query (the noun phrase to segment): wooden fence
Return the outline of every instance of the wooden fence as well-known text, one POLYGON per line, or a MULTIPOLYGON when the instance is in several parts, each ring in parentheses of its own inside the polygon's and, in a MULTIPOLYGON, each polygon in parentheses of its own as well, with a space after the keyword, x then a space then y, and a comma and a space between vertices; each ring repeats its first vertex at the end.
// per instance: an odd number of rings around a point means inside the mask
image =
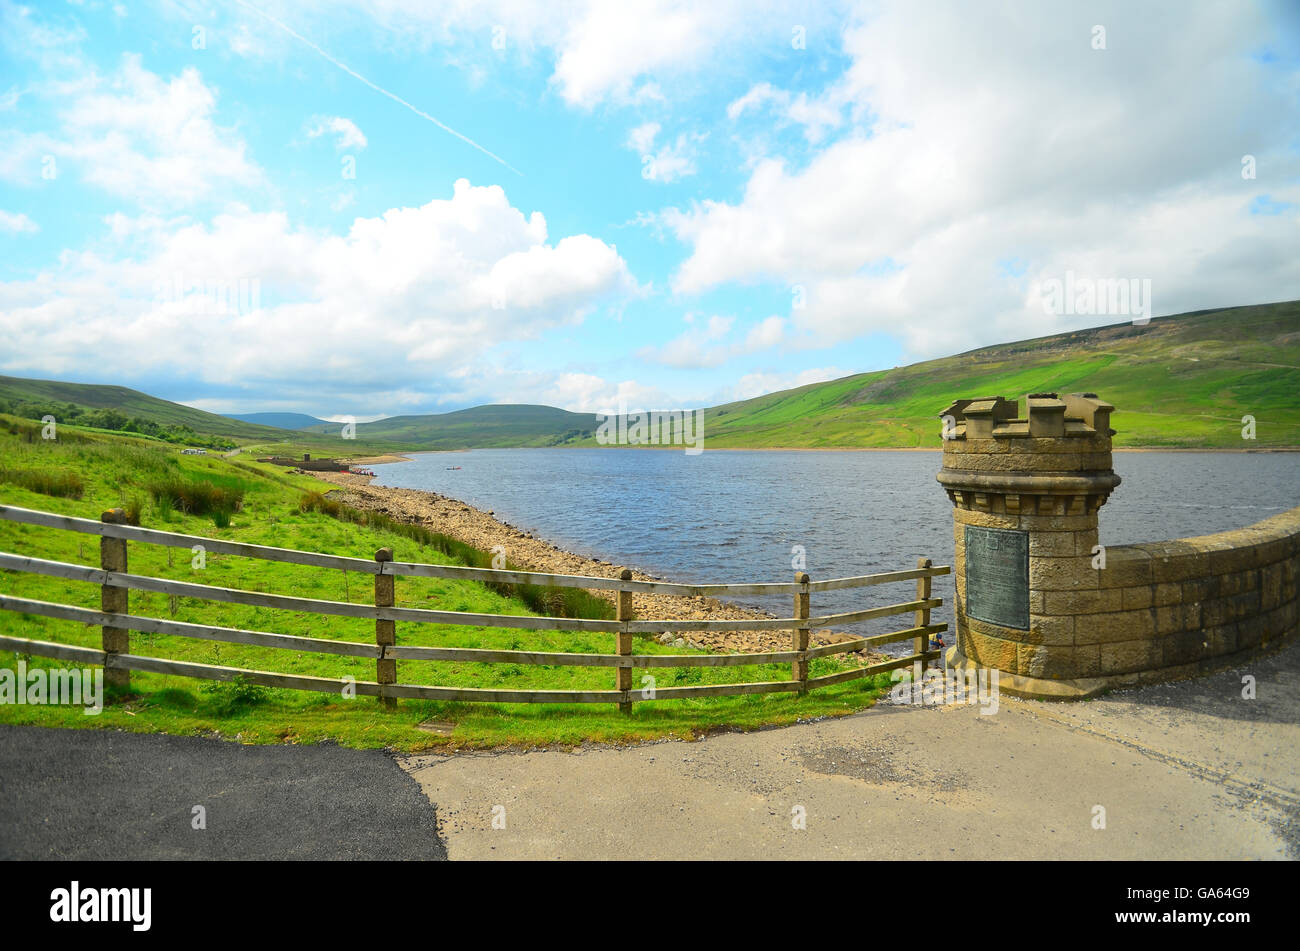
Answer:
POLYGON ((391 708, 399 697, 444 701, 611 703, 628 713, 635 701, 812 690, 937 658, 928 639, 949 625, 930 622, 930 612, 943 602, 931 596, 931 578, 952 571, 922 558, 915 569, 820 581, 800 572, 792 583, 692 585, 634 580, 626 568, 618 579, 400 562, 385 547, 371 560, 242 543, 126 525, 122 509, 106 511, 99 522, 0 504, 0 519, 101 536, 100 568, 0 552, 0 569, 89 582, 102 586, 100 611, 0 594, 0 609, 102 626, 102 650, 0 635, 0 649, 103 666, 109 683, 126 688, 132 670, 225 681, 238 677, 269 687, 374 696, 391 708), (202 547, 202 551, 374 575, 374 605, 312 599, 155 578, 128 573, 128 540, 182 548, 202 547), (402 576, 543 585, 617 591, 615 620, 485 614, 396 607, 395 580, 402 576), (375 643, 330 640, 179 622, 129 614, 128 593, 133 590, 333 616, 374 619, 375 643), (376 681, 350 681, 177 661, 131 653, 131 631, 376 659, 376 681), (513 690, 429 686, 399 683, 398 660, 595 666, 616 668, 615 690, 513 690), (616 653, 608 654, 407 646, 398 644, 397 622, 432 623, 538 630, 605 632, 615 635, 616 653), (727 620, 635 619, 631 609, 633 592, 683 596, 792 594, 794 617, 727 620), (791 631, 791 650, 756 653, 671 655, 634 653, 634 634, 733 630, 791 631), (790 680, 632 689, 632 669, 671 667, 716 667, 790 662, 790 680), (915 579, 917 595, 913 601, 845 613, 811 616, 811 594, 915 579), (811 659, 914 639, 914 653, 891 661, 810 678, 811 659), (811 630, 913 612, 912 628, 810 648, 811 630))

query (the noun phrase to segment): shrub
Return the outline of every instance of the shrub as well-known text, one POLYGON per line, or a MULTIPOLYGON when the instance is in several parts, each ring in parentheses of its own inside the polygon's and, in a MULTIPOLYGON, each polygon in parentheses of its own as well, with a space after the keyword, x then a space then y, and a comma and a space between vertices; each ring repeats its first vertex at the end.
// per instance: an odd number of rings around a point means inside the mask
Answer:
POLYGON ((84 480, 74 472, 8 468, 0 466, 0 481, 20 486, 35 492, 51 496, 81 499, 85 490, 84 480))
POLYGON ((265 700, 268 695, 267 688, 252 683, 244 675, 238 675, 230 681, 209 681, 202 684, 199 691, 207 698, 210 707, 216 715, 224 717, 240 712, 265 700))
POLYGON ((148 486, 148 491, 158 503, 185 514, 198 515, 211 515, 217 527, 228 527, 233 513, 242 509, 244 490, 242 485, 219 485, 209 481, 188 481, 175 477, 153 480, 148 486))

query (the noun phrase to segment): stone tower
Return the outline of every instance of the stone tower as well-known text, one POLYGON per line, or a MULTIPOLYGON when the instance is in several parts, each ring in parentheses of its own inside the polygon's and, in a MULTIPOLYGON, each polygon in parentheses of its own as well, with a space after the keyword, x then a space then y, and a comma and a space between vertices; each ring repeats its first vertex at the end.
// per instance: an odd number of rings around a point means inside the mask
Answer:
MULTIPOLYGON (((1056 393, 1029 394, 1026 417, 1019 417, 1018 402, 999 397, 958 400, 944 411, 943 466, 937 477, 954 505, 956 605, 956 647, 950 651, 949 666, 978 665, 1006 672, 1002 690, 1034 696, 1054 696, 1053 682, 1098 676, 1098 648, 1079 650, 1074 641, 1075 614, 1099 586, 1092 562, 1098 546, 1098 510, 1121 480, 1112 470, 1110 415, 1114 407, 1089 393, 1058 398, 1056 393)), ((1063 683, 1061 696, 1073 691, 1063 683)))

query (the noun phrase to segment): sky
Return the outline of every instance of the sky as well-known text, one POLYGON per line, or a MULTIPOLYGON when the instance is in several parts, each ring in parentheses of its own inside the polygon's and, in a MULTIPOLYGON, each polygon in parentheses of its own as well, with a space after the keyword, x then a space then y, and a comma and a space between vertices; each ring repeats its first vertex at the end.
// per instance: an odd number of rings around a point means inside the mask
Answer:
POLYGON ((1102 308, 1054 306, 1044 287, 1141 281, 1152 315, 1300 298, 1300 2, 764 2, 420 0, 184 0, 0 3, 0 374, 124 385, 214 412, 294 411, 362 420, 490 403, 542 403, 579 411, 691 408, 1010 341, 1125 320, 1102 308))

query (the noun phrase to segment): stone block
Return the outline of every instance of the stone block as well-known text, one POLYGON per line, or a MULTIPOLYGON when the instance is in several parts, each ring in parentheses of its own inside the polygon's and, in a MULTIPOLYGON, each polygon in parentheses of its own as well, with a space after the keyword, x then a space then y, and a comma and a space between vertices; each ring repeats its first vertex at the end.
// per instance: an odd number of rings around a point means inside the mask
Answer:
POLYGON ((1140 547, 1150 554, 1151 580, 1155 582, 1181 581, 1208 575, 1210 571, 1207 553, 1183 547, 1177 542, 1169 542, 1162 545, 1147 544, 1140 547))
POLYGON ((1162 653, 1159 643, 1154 639, 1139 640, 1110 643, 1100 645, 1100 667, 1103 675, 1153 669, 1162 666, 1162 653))
POLYGON ((1082 615, 1076 617, 1074 637, 1076 643, 1109 643, 1153 637, 1156 633, 1155 613, 1153 609, 1082 615))
POLYGON ((1077 677, 1095 677, 1101 675, 1100 646, 1095 644, 1091 645, 1084 645, 1076 644, 1072 650, 1072 657, 1077 677))
POLYGON ((1126 611, 1130 610, 1151 608, 1153 604, 1153 590, 1151 586, 1121 588, 1122 600, 1122 609, 1126 611))
POLYGON ((1099 587, 1127 587, 1150 584, 1153 580, 1151 569, 1151 557, 1145 550, 1131 546, 1112 546, 1105 549, 1105 566, 1100 573, 1099 587))
POLYGON ((1201 604, 1173 604, 1155 608, 1156 634, 1163 635, 1193 629, 1200 629, 1202 623, 1201 604))
POLYGON ((1053 615, 1073 614, 1078 615, 1111 612, 1122 610, 1122 600, 1121 589, 1082 589, 1071 591, 1054 591, 1050 590, 1046 592, 1046 614, 1053 615))
POLYGON ((1153 598, 1153 605, 1157 607, 1183 603, 1182 588, 1181 583, 1159 583, 1152 586, 1153 598))
POLYGON ((1204 628, 1202 633, 1209 640, 1210 646, 1209 651, 1212 656, 1220 656, 1233 653, 1238 650, 1237 625, 1233 623, 1204 628))
POLYGON ((1282 562, 1259 569, 1258 577, 1260 585, 1261 603, 1261 608, 1266 610, 1278 607, 1283 603, 1283 584, 1284 570, 1282 562))
POLYGON ((1071 557, 1077 554, 1076 539, 1079 533, 1070 531, 1062 532, 1035 532, 1030 533, 1029 540, 1029 553, 1032 558, 1036 556, 1061 557, 1071 557))
POLYGON ((1052 679, 1068 679, 1076 677, 1075 667, 1072 648, 1061 646, 1041 646, 1022 644, 1018 647, 1016 671, 1019 675, 1052 679))
POLYGON ((1035 616, 1031 613, 1029 636, 1025 638, 1026 642, 1052 646, 1065 646, 1074 644, 1076 624, 1075 616, 1035 616))
POLYGON ((955 521, 961 524, 1004 529, 1018 529, 1022 527, 1020 523, 1021 516, 958 508, 953 510, 955 521))
POLYGON ((1042 590, 1073 590, 1099 587, 1099 571, 1091 567, 1090 560, 1073 556, 1064 558, 1038 557, 1029 558, 1029 584, 1031 589, 1042 590))
POLYGON ((1015 672, 1017 668, 1017 643, 990 636, 968 629, 966 643, 963 651, 970 659, 983 666, 992 667, 1009 672, 1015 672))
POLYGON ((1162 657, 1161 666, 1176 666, 1181 664, 1194 663, 1212 655, 1213 651, 1208 633, 1200 630, 1189 630, 1170 634, 1160 638, 1162 657))
POLYGON ((1053 515, 1025 514, 1032 511, 1023 504, 1024 500, 1032 497, 1022 495, 1022 510, 1018 527, 1029 531, 1097 531, 1097 515, 1053 515))

